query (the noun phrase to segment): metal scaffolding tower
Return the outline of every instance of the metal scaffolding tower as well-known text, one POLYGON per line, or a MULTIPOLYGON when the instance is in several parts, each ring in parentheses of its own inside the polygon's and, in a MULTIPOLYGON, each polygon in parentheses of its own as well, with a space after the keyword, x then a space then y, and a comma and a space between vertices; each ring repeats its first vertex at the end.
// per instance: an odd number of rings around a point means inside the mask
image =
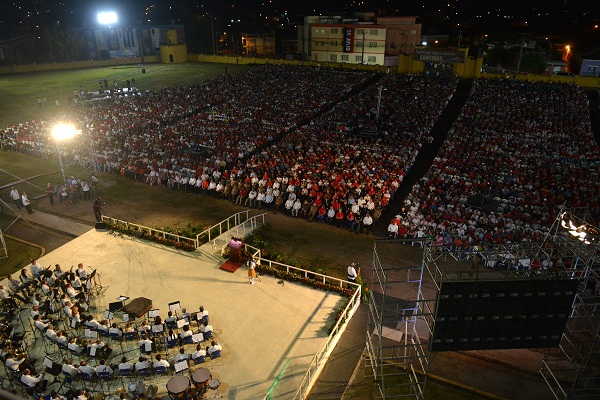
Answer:
MULTIPOLYGON (((406 245, 408 241, 398 240, 393 241, 383 240, 376 240, 373 249, 373 267, 367 282, 369 301, 369 315, 366 344, 367 352, 367 362, 376 384, 378 397, 382 399, 423 399, 424 388, 430 360, 430 343, 433 330, 435 295, 431 301, 425 297, 423 288, 425 269, 424 258, 419 265, 410 265, 406 263, 398 263, 396 258, 391 255, 398 246, 406 245)), ((410 240, 411 244, 424 245, 425 254, 429 248, 429 240, 418 241, 410 240)))
POLYGON ((8 254, 6 245, 3 233, 1 229, 0 230, 0 259, 7 258, 8 258, 8 254))
POLYGON ((561 210, 540 248, 540 252, 556 259, 567 259, 570 264, 571 276, 580 281, 567 325, 560 342, 559 352, 545 358, 540 373, 556 400, 591 400, 600 398, 600 230, 579 217, 574 210, 561 210), (580 235, 583 231, 587 235, 580 235))

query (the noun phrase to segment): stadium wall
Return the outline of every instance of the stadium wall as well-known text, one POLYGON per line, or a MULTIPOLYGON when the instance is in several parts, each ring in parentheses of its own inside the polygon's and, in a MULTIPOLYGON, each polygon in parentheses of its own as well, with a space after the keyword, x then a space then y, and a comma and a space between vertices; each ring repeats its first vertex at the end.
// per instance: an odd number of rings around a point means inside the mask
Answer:
POLYGON ((196 54, 188 54, 188 60, 194 62, 204 62, 230 64, 269 64, 290 65, 319 66, 354 69, 386 72, 391 67, 388 67, 377 65, 367 65, 344 63, 328 63, 309 61, 279 59, 252 57, 220 56, 196 54))
MULTIPOLYGON (((306 61, 264 58, 206 55, 200 54, 188 54, 188 60, 192 62, 202 62, 232 64, 284 64, 289 65, 324 66, 385 72, 389 70, 400 73, 419 74, 423 72, 425 64, 409 56, 400 56, 398 66, 393 67, 338 63, 319 63, 312 61, 306 61)), ((549 75, 523 74, 512 74, 508 75, 500 74, 494 74, 481 72, 483 62, 483 58, 472 59, 468 57, 464 63, 459 63, 454 65, 454 70, 457 75, 463 78, 504 78, 508 77, 528 81, 538 81, 576 84, 583 87, 591 87, 600 88, 600 78, 596 77, 549 75)))
MULTIPOLYGON (((132 64, 137 64, 141 63, 141 59, 138 57, 133 57, 131 58, 117 58, 105 60, 94 60, 58 63, 29 64, 21 65, 0 66, 0 75, 5 74, 11 74, 39 72, 65 70, 91 68, 132 64)), ((144 56, 144 63, 156 63, 160 62, 160 56, 144 56)))
POLYGON ((178 44, 174 45, 160 45, 160 56, 162 63, 168 64, 171 63, 180 63, 187 62, 188 58, 187 47, 185 44, 178 44))

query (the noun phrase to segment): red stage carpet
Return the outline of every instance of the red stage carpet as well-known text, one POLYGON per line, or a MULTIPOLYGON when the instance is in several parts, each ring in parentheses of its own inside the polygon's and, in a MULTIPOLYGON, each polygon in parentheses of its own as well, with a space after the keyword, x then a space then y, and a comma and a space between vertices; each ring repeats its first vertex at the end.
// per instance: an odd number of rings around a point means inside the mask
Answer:
POLYGON ((223 264, 221 265, 220 269, 226 271, 233 273, 241 266, 241 263, 238 263, 232 262, 228 260, 223 264))

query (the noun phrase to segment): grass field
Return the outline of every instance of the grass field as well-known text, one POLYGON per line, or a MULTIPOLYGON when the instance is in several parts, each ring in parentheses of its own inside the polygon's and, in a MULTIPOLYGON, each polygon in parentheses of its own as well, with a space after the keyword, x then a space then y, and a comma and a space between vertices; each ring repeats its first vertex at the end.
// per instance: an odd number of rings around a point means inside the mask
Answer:
MULTIPOLYGON (((242 209, 228 201, 208 196, 186 193, 174 192, 162 187, 151 187, 120 176, 109 174, 99 174, 101 196, 109 203, 103 212, 107 215, 155 227, 194 224, 207 227, 242 209)), ((368 235, 359 235, 324 224, 316 223, 279 214, 272 214, 267 217, 268 226, 260 231, 260 236, 271 252, 284 255, 295 264, 323 273, 344 277, 346 264, 358 260, 363 266, 371 261, 372 237, 368 235)), ((47 160, 11 152, 0 152, 0 168, 23 177, 32 176, 57 169, 56 160, 52 159, 47 160)), ((93 222, 93 216, 90 202, 80 202, 75 205, 50 205, 47 199, 42 199, 33 203, 35 208, 87 221, 93 222)), ((57 182, 61 179, 58 175, 36 179, 31 182, 43 188, 48 181, 57 182)), ((68 167, 67 175, 88 176, 89 171, 74 167, 68 167)), ((30 193, 42 192, 25 183, 18 186, 30 193)), ((15 179, 0 172, 0 184, 10 182, 15 179)), ((404 257, 413 257, 417 255, 412 249, 408 248, 404 257)), ((9 197, 6 189, 1 195, 6 201, 9 197)))
POLYGON ((40 249, 25 244, 5 237, 8 254, 8 258, 0 258, 0 276, 3 276, 14 273, 29 263, 31 259, 36 258, 41 255, 40 249))
POLYGON ((229 73, 241 72, 249 67, 242 65, 234 65, 189 63, 172 65, 156 64, 150 64, 146 66, 146 73, 142 74, 139 66, 118 66, 87 69, 20 74, 16 75, 0 75, 0 128, 10 124, 54 114, 61 111, 62 107, 67 104, 72 95, 74 90, 98 90, 98 80, 106 79, 112 84, 113 80, 122 81, 134 78, 136 82, 136 86, 141 89, 152 89, 164 87, 195 84, 209 79, 224 72, 226 67, 229 73), (48 102, 47 107, 40 109, 36 103, 37 97, 46 97, 48 102), (54 102, 58 98, 62 106, 57 108, 54 102))

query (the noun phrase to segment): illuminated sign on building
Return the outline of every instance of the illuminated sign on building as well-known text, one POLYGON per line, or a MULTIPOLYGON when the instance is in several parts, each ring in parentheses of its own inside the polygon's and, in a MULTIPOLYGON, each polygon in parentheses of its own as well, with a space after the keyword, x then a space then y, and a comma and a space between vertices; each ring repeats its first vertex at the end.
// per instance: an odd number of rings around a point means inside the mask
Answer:
POLYGON ((354 52, 354 28, 349 27, 345 27, 344 30, 343 51, 347 53, 351 53, 354 52))

